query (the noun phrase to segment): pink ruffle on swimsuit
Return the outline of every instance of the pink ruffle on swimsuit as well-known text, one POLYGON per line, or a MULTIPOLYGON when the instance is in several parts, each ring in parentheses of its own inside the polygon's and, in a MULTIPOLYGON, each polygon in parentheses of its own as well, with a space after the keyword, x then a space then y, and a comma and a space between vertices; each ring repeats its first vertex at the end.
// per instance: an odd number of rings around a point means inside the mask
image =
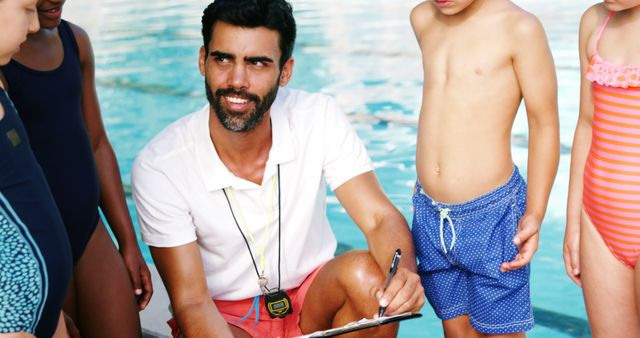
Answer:
POLYGON ((584 169, 583 207, 594 225, 615 257, 630 268, 635 267, 640 251, 640 65, 616 65, 603 60, 598 51, 598 43, 613 13, 610 12, 599 31, 586 76, 592 83, 594 103, 592 130, 592 141, 584 169))

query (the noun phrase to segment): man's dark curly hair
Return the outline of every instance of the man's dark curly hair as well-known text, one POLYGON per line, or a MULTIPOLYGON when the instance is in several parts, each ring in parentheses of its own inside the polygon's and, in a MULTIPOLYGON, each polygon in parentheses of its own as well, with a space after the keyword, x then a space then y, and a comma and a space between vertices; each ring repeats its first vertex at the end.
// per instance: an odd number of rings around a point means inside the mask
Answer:
POLYGON ((292 55, 296 36, 296 24, 293 15, 291 5, 285 0, 215 0, 204 10, 202 18, 202 33, 205 50, 207 54, 209 53, 208 46, 212 37, 214 26, 217 21, 222 21, 231 25, 249 28, 253 28, 264 27, 278 32, 280 36, 279 44, 281 52, 280 69, 292 55))

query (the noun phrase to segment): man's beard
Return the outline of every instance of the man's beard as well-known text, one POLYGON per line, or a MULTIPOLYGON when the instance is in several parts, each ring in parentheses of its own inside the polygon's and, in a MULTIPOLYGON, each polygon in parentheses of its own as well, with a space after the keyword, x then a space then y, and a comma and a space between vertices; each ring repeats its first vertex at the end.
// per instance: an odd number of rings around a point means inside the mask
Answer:
POLYGON ((211 90, 206 77, 205 79, 205 88, 207 99, 213 108, 220 123, 228 130, 236 132, 244 132, 249 131, 255 127, 261 121, 265 114, 271 107, 276 97, 279 87, 278 82, 273 86, 265 96, 261 98, 257 95, 248 92, 243 90, 237 90, 230 88, 216 90, 215 95, 211 90), (231 95, 254 102, 253 108, 243 112, 234 112, 226 110, 222 105, 222 96, 231 95))

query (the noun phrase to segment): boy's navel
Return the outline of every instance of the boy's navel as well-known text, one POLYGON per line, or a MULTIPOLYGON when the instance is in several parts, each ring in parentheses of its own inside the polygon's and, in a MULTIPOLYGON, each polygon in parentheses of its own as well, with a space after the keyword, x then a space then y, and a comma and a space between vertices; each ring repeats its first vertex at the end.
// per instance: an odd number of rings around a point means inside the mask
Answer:
POLYGON ((433 170, 434 172, 434 174, 439 175, 440 173, 440 168, 439 166, 435 166, 433 170))

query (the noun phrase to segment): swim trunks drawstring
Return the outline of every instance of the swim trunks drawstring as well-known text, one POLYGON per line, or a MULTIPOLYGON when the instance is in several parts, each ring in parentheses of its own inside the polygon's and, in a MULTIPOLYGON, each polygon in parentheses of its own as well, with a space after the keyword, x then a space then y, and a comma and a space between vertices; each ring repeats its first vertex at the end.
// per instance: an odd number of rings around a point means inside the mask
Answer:
POLYGON ((440 225, 439 232, 441 245, 444 253, 446 254, 451 251, 455 243, 456 239, 456 234, 452 219, 450 218, 449 213, 451 210, 448 208, 442 208, 438 206, 438 210, 440 215, 440 225), (448 221, 452 232, 452 240, 448 250, 447 250, 444 237, 444 224, 445 220, 448 221))

